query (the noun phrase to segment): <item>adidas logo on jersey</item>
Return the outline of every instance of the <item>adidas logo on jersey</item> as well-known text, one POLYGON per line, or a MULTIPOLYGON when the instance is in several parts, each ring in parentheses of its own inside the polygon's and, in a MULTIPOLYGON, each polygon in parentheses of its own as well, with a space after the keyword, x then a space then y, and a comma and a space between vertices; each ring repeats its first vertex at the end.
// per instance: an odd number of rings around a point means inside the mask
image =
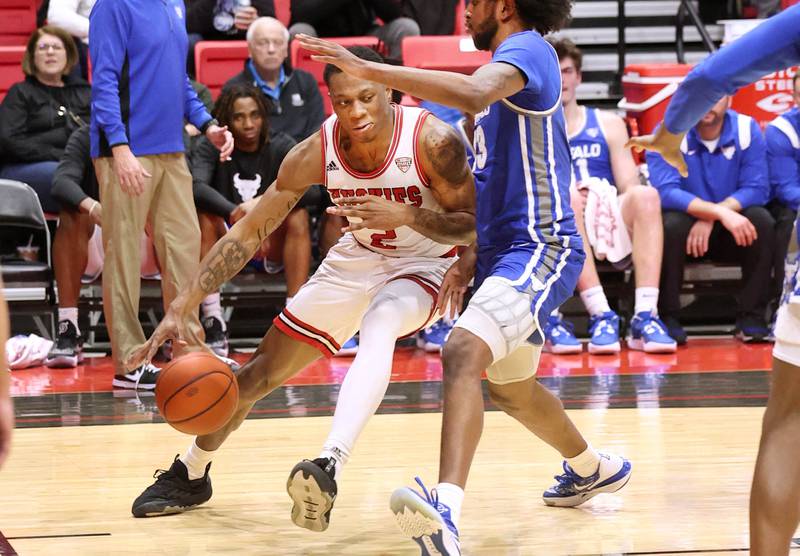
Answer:
POLYGON ((334 160, 332 160, 327 164, 326 169, 326 171, 328 172, 337 171, 341 169, 339 167, 334 160))

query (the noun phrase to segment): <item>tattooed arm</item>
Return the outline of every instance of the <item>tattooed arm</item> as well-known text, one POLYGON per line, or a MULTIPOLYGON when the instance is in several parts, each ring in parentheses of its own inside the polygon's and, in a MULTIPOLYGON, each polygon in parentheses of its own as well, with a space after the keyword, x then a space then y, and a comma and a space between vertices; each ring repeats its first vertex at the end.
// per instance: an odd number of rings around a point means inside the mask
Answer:
POLYGON ((452 243, 460 245, 469 245, 476 239, 475 221, 475 189, 473 177, 467 161, 465 146, 457 132, 450 126, 432 116, 428 116, 419 135, 418 150, 422 167, 429 179, 432 193, 445 212, 441 213, 422 208, 411 207, 413 219, 409 226, 420 233, 440 243, 452 243))
POLYGON ((126 362, 127 368, 135 368, 146 360, 150 360, 160 345, 168 339, 182 340, 185 336, 185 316, 196 310, 198 306, 208 294, 217 291, 222 284, 237 274, 250 259, 262 243, 281 223, 309 187, 323 181, 320 138, 317 133, 295 146, 288 154, 280 167, 276 181, 263 194, 255 207, 233 226, 212 248, 200 264, 199 270, 186 289, 181 292, 171 304, 167 313, 149 340, 142 346, 133 352, 126 362))

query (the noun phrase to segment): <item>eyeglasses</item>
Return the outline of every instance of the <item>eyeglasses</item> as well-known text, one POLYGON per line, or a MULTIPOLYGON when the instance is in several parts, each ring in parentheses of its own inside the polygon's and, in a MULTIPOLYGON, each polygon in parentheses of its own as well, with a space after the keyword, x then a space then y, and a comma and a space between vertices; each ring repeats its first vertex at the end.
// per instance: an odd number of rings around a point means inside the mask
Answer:
POLYGON ((64 50, 64 46, 60 44, 50 43, 41 43, 36 46, 36 49, 40 52, 45 52, 51 49, 56 52, 64 50))

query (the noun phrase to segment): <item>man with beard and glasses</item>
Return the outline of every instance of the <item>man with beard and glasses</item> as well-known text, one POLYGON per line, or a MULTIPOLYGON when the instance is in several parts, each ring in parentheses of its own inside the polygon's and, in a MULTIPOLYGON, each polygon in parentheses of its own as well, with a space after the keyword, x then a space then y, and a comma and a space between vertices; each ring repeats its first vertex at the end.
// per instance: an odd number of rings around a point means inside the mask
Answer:
POLYGON ((566 459, 556 484, 542 495, 546 505, 577 506, 597 494, 616 491, 628 482, 632 465, 620 456, 594 451, 568 417, 559 399, 537 382, 535 376, 544 339, 542 330, 548 315, 573 294, 585 257, 569 200, 571 160, 561 101, 561 82, 558 56, 541 35, 559 29, 570 15, 570 0, 474 0, 466 10, 467 27, 477 48, 493 52, 492 61, 470 75, 392 66, 359 60, 334 43, 306 36, 297 36, 304 48, 318 52, 317 61, 333 64, 357 77, 378 82, 420 98, 452 106, 474 115, 474 171, 477 194, 477 240, 448 271, 440 297, 440 311, 452 300, 456 306, 474 274, 476 290, 467 308, 459 318, 443 350, 443 421, 439 484, 424 495, 406 487, 394 491, 390 505, 402 530, 420 545, 423 554, 460 554, 457 525, 469 470, 482 431, 484 406, 481 377, 486 369, 492 402, 557 450, 566 459))

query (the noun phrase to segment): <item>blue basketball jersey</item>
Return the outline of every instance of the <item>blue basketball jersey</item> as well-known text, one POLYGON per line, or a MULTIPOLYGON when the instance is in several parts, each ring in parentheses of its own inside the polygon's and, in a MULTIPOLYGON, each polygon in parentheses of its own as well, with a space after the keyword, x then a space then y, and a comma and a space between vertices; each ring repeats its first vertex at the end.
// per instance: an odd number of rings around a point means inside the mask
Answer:
POLYGON ((573 135, 569 136, 569 142, 575 179, 579 182, 594 178, 606 179, 610 184, 615 185, 610 158, 610 153, 604 130, 599 118, 599 110, 595 108, 584 108, 584 123, 581 129, 573 135))
POLYGON ((495 51, 491 62, 510 64, 517 68, 527 81, 525 88, 508 98, 494 103, 476 115, 473 148, 475 160, 474 171, 477 193, 477 231, 480 250, 498 251, 514 245, 543 243, 563 248, 580 243, 569 201, 571 166, 570 154, 560 97, 561 85, 558 59, 552 47, 534 30, 511 34, 495 51))

